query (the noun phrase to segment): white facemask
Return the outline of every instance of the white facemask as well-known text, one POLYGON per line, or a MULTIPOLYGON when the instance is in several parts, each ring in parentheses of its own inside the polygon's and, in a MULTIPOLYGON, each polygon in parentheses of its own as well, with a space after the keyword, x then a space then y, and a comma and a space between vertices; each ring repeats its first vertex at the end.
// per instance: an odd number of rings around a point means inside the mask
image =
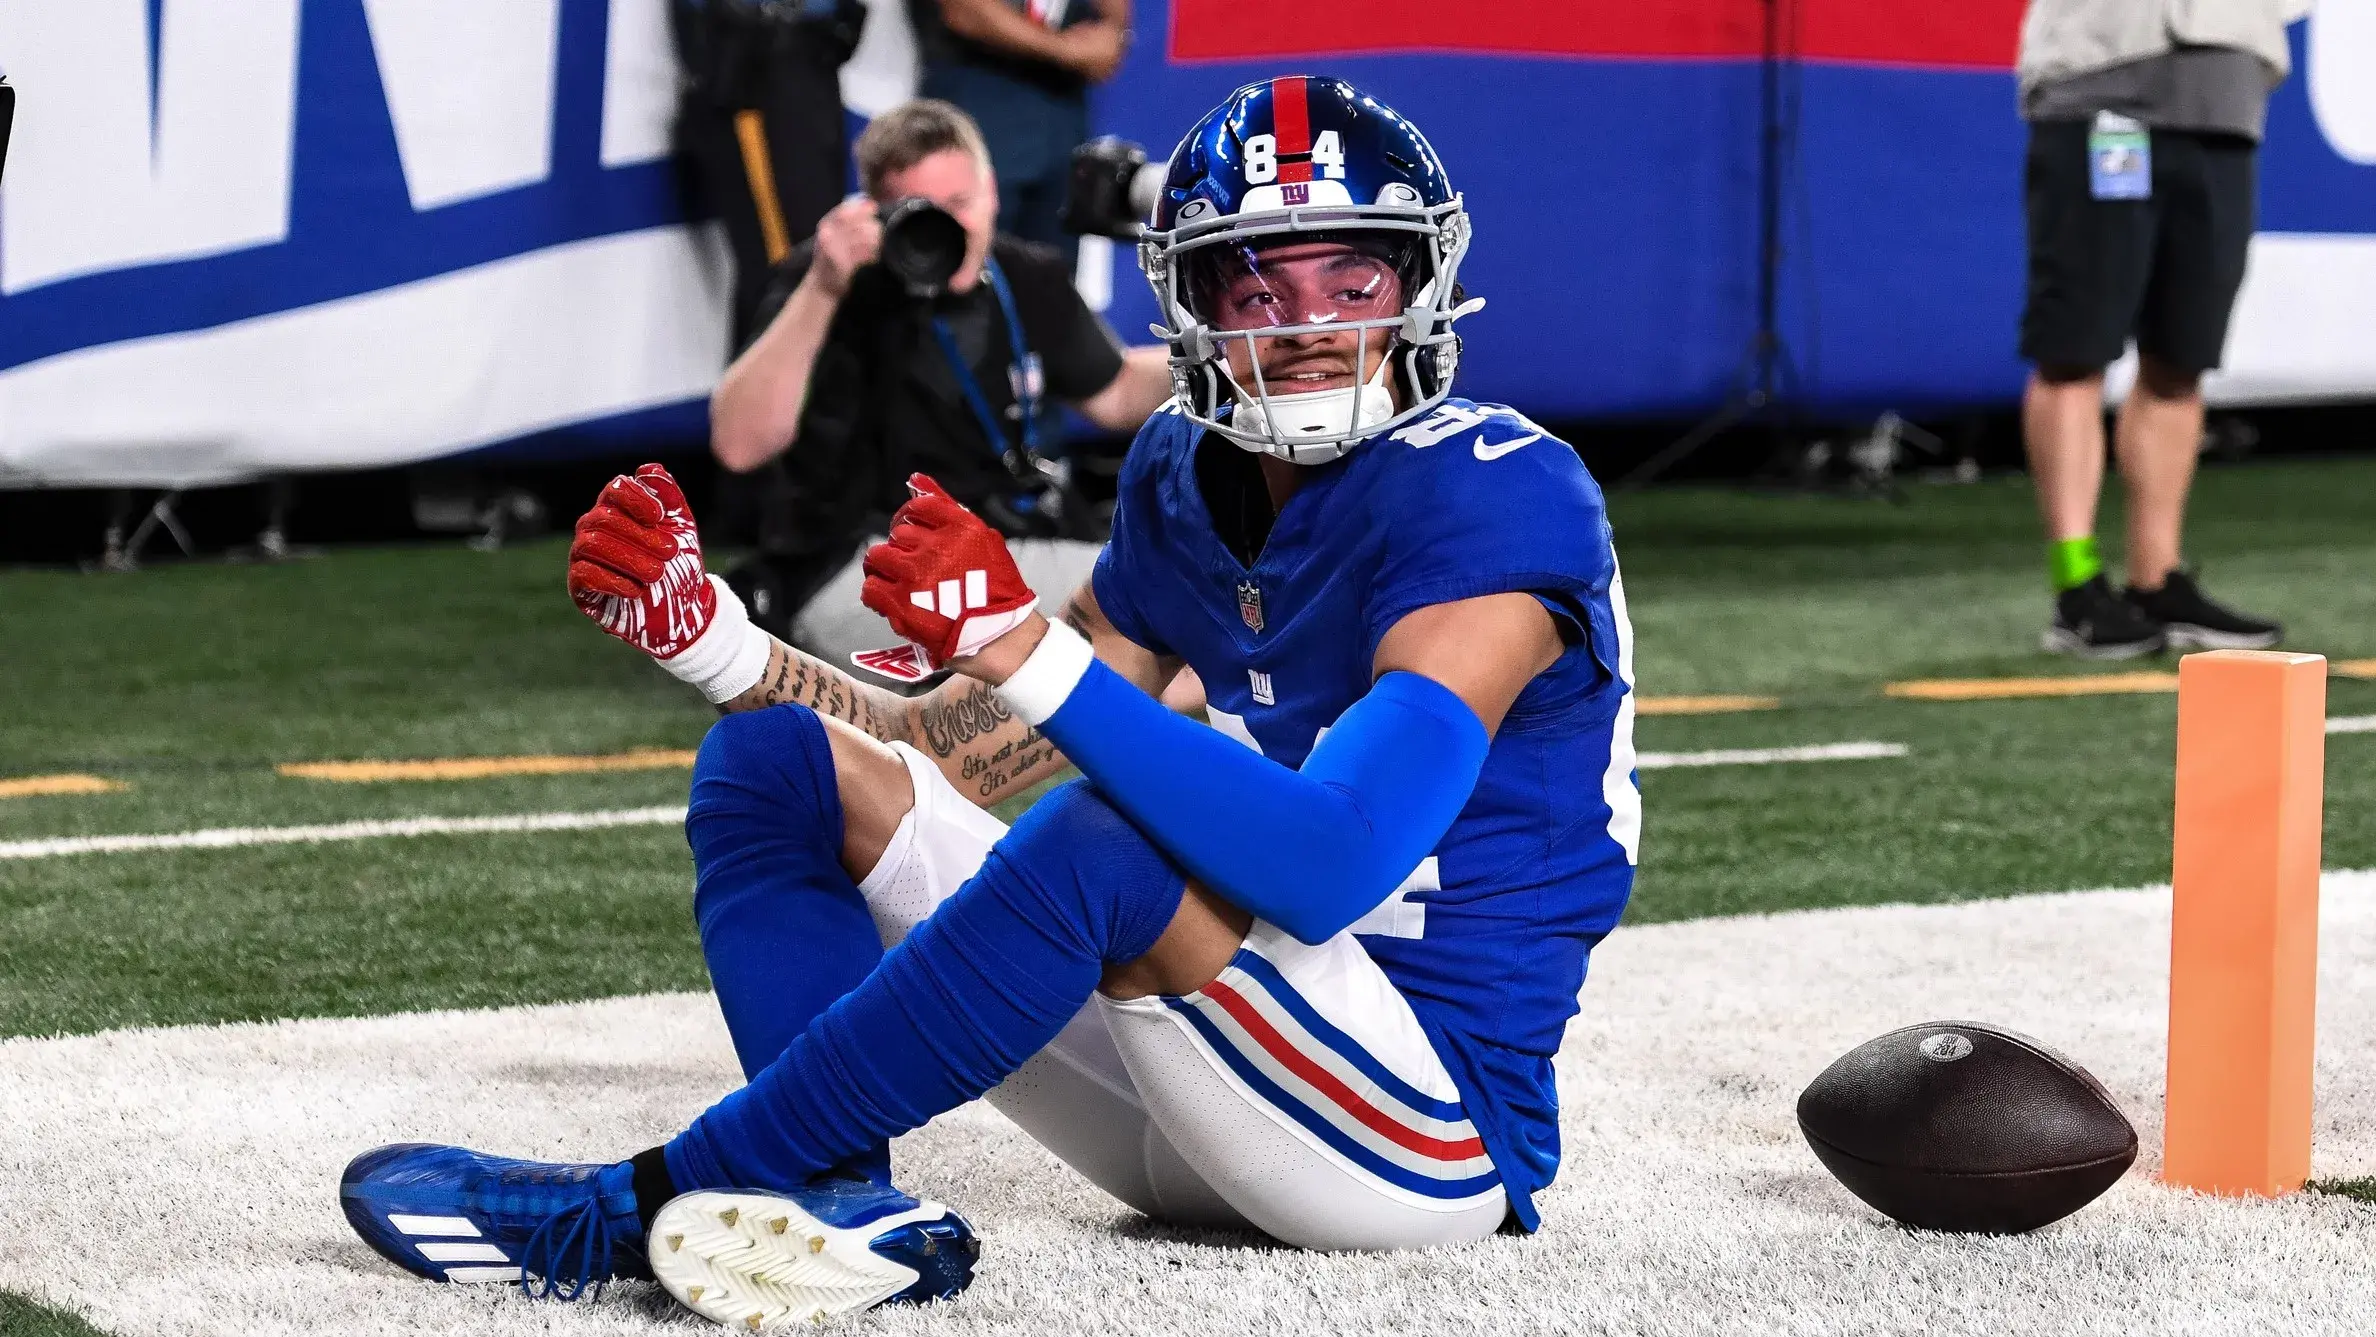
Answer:
POLYGON ((1242 432, 1267 438, 1274 432, 1281 442, 1237 443, 1249 450, 1275 455, 1298 464, 1322 463, 1341 457, 1374 428, 1394 417, 1396 405, 1385 382, 1392 358, 1381 358, 1376 372, 1363 384, 1335 389, 1292 394, 1250 395, 1243 386, 1232 386, 1238 404, 1232 425, 1242 432), (1329 439, 1300 445, 1300 439, 1315 436, 1329 439))

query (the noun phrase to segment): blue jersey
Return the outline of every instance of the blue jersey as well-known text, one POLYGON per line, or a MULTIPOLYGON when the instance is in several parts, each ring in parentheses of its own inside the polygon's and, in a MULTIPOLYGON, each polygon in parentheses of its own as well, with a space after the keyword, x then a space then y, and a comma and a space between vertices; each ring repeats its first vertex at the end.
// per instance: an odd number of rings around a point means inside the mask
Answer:
POLYGON ((1472 796, 1426 865, 1352 930, 1408 1000, 1438 1049, 1525 1225, 1536 1224, 1530 1195, 1550 1181, 1560 1156, 1552 1059, 1576 1007, 1590 949, 1616 924, 1630 892, 1640 814, 1633 770, 1630 634, 1602 494, 1574 452, 1510 409, 1449 398, 1432 414, 1311 470, 1279 513, 1253 566, 1244 566, 1218 534, 1198 482, 1199 429, 1168 407, 1138 433, 1122 471, 1111 539, 1094 572, 1094 594, 1113 627, 1143 648, 1184 659, 1203 681, 1215 724, 1285 765, 1300 767, 1321 732, 1370 689, 1377 643, 1399 619, 1420 607, 1495 593, 1530 592, 1560 620, 1570 648, 1522 691, 1495 736, 1472 796))

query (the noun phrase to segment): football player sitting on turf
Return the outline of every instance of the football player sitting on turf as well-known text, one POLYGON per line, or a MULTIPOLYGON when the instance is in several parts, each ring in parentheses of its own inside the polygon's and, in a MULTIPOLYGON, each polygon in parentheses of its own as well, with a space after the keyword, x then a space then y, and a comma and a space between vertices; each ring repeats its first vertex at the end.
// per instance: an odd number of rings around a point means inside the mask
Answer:
POLYGON ((1631 885, 1640 810, 1632 773, 1629 629, 1601 497, 1574 453, 1510 410, 1450 398, 1468 223, 1433 151, 1411 124, 1339 80, 1291 77, 1245 87, 1206 117, 1175 152, 1142 260, 1169 320, 1178 397, 1131 446, 1109 547, 1055 624, 1042 617, 994 531, 924 480, 868 561, 864 600, 953 679, 913 701, 872 689, 755 631, 703 560, 685 500, 657 465, 614 480, 579 527, 569 584, 584 610, 725 708, 695 763, 687 831, 697 871, 694 907, 717 996, 748 1080, 666 1145, 610 1164, 553 1165, 418 1145, 358 1157, 341 1186, 348 1219, 388 1259, 426 1277, 517 1274, 567 1296, 609 1277, 651 1275, 704 1316, 756 1327, 961 1290, 978 1245, 959 1216, 890 1188, 888 1140, 980 1095, 1122 1203, 1165 1221, 1255 1228, 1308 1249, 1391 1249, 1472 1242, 1508 1225, 1528 1230, 1560 1156, 1552 1062, 1594 944, 1617 923, 1631 885), (1083 772, 1004 829, 981 808, 1050 776, 1067 760, 1083 772), (1155 698, 1184 664, 1203 678, 1213 728, 1167 711, 1155 698))

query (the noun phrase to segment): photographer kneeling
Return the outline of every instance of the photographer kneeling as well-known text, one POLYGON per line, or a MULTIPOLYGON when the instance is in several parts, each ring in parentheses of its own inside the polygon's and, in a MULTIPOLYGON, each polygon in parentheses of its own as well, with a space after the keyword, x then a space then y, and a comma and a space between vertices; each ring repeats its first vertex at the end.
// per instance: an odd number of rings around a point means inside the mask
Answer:
POLYGON ((899 639, 858 601, 858 557, 876 525, 906 498, 904 480, 913 472, 930 473, 959 501, 999 527, 1034 588, 1073 588, 1086 579, 1103 538, 1044 454, 1048 399, 1069 401, 1102 429, 1132 432, 1173 392, 1163 348, 1125 349, 1074 290, 1071 272, 1053 250, 995 233, 998 189, 979 132, 965 113, 944 102, 918 99, 890 110, 870 123, 855 148, 865 194, 838 205, 782 266, 783 308, 727 371, 712 399, 712 452, 730 472, 750 473, 783 456, 784 474, 761 519, 763 561, 747 579, 773 582, 753 603, 754 616, 788 622, 793 641, 837 661, 899 639))

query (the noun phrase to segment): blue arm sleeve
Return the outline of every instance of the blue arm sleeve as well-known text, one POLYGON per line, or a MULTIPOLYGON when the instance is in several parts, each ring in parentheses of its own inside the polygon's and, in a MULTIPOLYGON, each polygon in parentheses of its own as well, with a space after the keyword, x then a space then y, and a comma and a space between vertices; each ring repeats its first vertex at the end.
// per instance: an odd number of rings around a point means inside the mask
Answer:
POLYGON ((1166 708, 1100 663, 1094 662, 1041 729, 1151 840, 1218 895, 1314 945, 1344 930, 1385 899, 1437 844, 1472 794, 1490 739, 1477 715, 1449 689, 1420 674, 1389 672, 1329 730, 1297 772, 1166 708))

